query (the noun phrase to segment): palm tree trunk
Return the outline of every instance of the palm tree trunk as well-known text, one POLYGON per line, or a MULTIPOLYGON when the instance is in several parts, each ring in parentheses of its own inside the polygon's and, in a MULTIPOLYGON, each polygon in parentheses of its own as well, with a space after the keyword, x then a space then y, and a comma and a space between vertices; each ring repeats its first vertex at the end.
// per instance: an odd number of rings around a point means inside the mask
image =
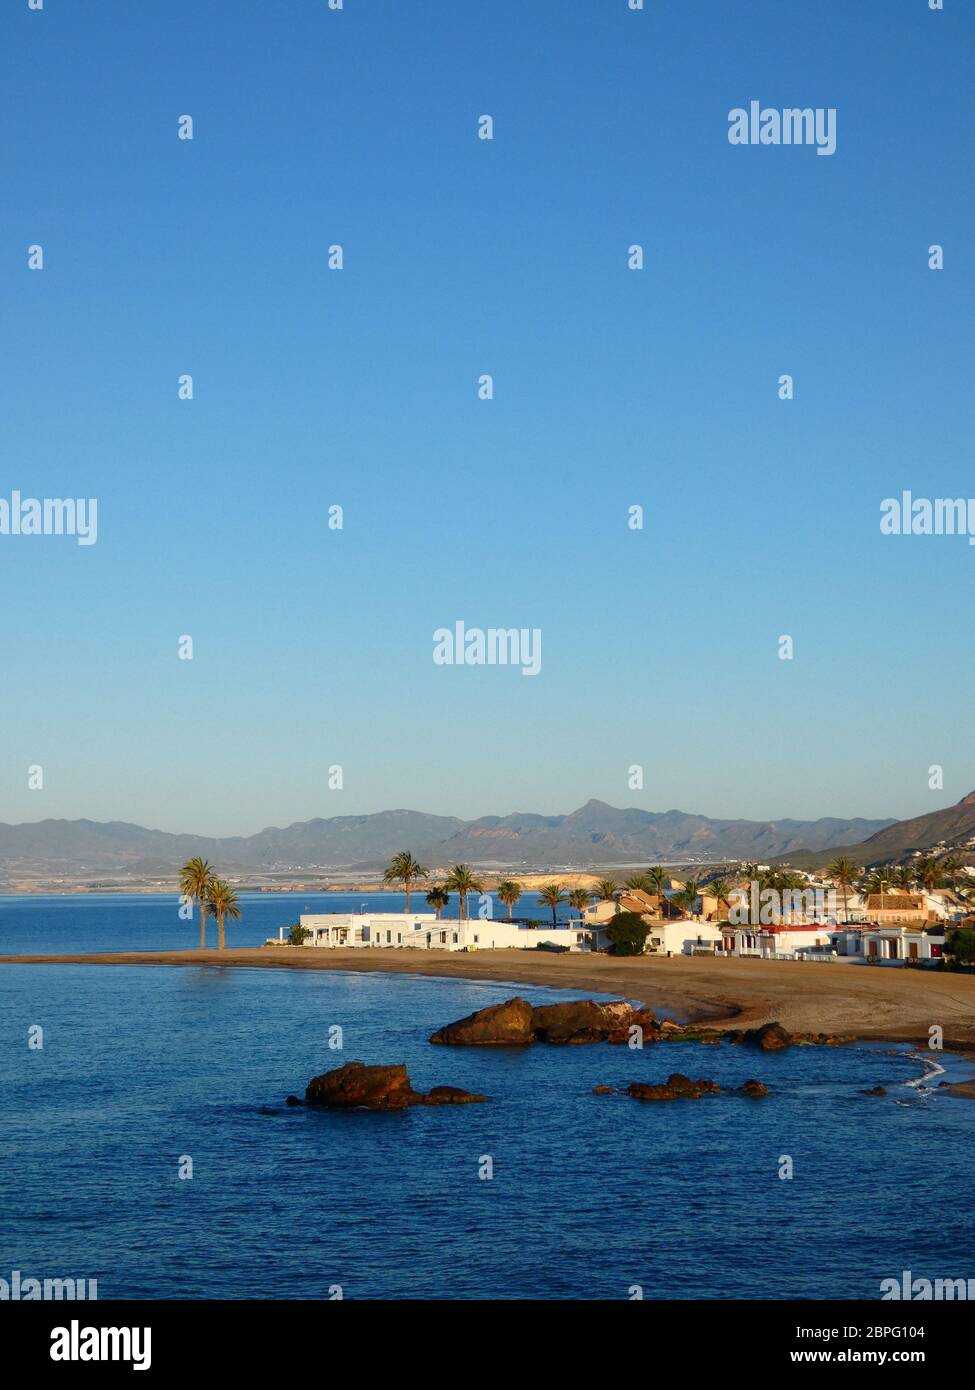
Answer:
POLYGON ((200 902, 200 950, 206 950, 206 903, 201 895, 200 902))
POLYGON ((404 881, 406 900, 406 905, 405 909, 407 915, 410 913, 411 904, 410 889, 410 881, 407 877, 404 881))
POLYGON ((218 922, 218 950, 225 950, 224 923, 224 916, 223 911, 219 911, 217 920, 218 922))

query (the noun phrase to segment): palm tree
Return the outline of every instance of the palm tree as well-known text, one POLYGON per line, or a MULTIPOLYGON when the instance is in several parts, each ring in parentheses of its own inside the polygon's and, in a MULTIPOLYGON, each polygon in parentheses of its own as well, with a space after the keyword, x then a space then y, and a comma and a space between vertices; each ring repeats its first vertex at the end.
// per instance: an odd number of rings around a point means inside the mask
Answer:
POLYGON ((483 885, 473 872, 468 864, 456 864, 450 871, 445 884, 447 889, 458 893, 460 905, 460 921, 466 921, 466 900, 469 893, 483 891, 483 885))
POLYGON ((553 927, 557 925, 557 909, 560 903, 566 901, 567 894, 561 884, 554 882, 543 887, 538 894, 540 901, 551 908, 553 919, 553 927))
POLYGON ((499 899, 508 909, 508 922, 512 921, 513 908, 523 894, 520 883, 510 880, 505 880, 499 884, 496 891, 499 899))
POLYGON ((841 889, 844 906, 844 922, 848 922, 848 901, 850 890, 854 883, 858 872, 857 866, 847 856, 839 856, 830 865, 827 871, 829 877, 835 881, 841 889))
POLYGON ((599 901, 614 901, 620 892, 620 888, 614 881, 608 880, 600 880, 595 886, 593 890, 599 901))
POLYGON ((197 856, 187 861, 179 871, 179 885, 181 893, 190 900, 197 899, 200 905, 200 950, 206 950, 206 902, 212 880, 214 876, 208 861, 197 856))
POLYGON ((569 904, 580 912, 580 915, 588 908, 592 899, 592 895, 591 890, 583 887, 578 887, 571 890, 568 894, 568 900, 569 904))
POLYGON ((641 872, 630 876, 623 882, 626 889, 642 891, 648 893, 653 892, 653 886, 650 877, 646 874, 641 872))
POLYGON ((656 865, 649 868, 646 873, 647 878, 653 886, 653 891, 659 896, 663 897, 664 893, 664 889, 668 876, 665 869, 662 865, 656 865))
POLYGON ((953 889, 956 887, 956 880, 962 866, 960 860, 952 853, 950 853, 941 860, 941 870, 947 882, 947 886, 953 889))
POLYGON ((719 878, 706 885, 706 890, 707 894, 715 899, 717 917, 720 921, 721 911, 721 904, 728 901, 729 886, 725 879, 719 878))
POLYGON ((441 912, 447 905, 449 901, 449 893, 445 884, 435 884, 432 888, 426 895, 426 900, 427 904, 435 909, 437 921, 440 920, 441 912))
POLYGON ((895 881, 898 887, 910 891, 913 889, 915 881, 915 873, 912 866, 906 864, 901 866, 896 870, 895 881))
POLYGON ((936 861, 929 858, 923 858, 917 862, 916 869, 921 886, 928 891, 940 887, 943 875, 941 866, 936 861))
POLYGON ((384 873, 384 883, 403 883, 406 896, 405 912, 410 913, 411 901, 410 896, 412 883, 418 879, 427 878, 428 870, 417 861, 410 851, 401 851, 394 856, 384 873))
POLYGON ((207 898, 207 913, 217 919, 218 935, 218 950, 225 950, 224 923, 225 916, 238 921, 242 915, 236 892, 230 885, 217 878, 211 878, 207 898))

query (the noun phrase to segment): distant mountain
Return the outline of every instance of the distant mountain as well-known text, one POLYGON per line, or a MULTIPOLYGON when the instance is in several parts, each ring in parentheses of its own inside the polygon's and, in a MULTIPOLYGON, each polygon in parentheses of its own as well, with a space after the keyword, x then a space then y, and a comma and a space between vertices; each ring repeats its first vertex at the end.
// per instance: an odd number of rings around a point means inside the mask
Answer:
MULTIPOLYGON (((898 861, 914 850, 929 850, 942 843, 953 846, 964 846, 967 841, 975 839, 975 790, 953 806, 907 820, 892 823, 864 840, 843 847, 843 854, 858 863, 869 864, 898 861)), ((813 852, 813 846, 784 856, 799 867, 820 868, 829 856, 813 852)))
POLYGON ((836 819, 771 821, 717 820, 673 810, 661 813, 616 808, 595 799, 568 815, 550 816, 523 813, 468 821, 407 810, 309 820, 282 828, 270 827, 250 837, 210 838, 156 831, 128 823, 55 820, 0 826, 0 874, 6 881, 54 876, 79 878, 122 873, 149 876, 168 875, 190 855, 201 854, 224 870, 237 873, 340 868, 369 869, 383 865, 395 851, 408 847, 425 863, 434 865, 465 861, 480 865, 585 866, 681 859, 767 859, 796 850, 824 850, 863 838, 893 823, 888 820, 836 819))

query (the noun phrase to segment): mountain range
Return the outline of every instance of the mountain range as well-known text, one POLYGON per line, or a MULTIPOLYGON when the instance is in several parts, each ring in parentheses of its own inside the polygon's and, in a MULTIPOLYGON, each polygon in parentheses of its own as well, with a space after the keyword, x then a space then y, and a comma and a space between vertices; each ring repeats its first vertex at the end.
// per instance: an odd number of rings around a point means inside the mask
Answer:
MULTIPOLYGON (((968 846, 968 853, 962 857, 975 863, 975 791, 961 799, 956 805, 907 820, 891 823, 864 840, 844 847, 844 854, 858 864, 878 864, 900 860, 913 850, 928 851, 943 843, 950 846, 968 846)), ((796 852, 779 857, 804 868, 822 868, 832 855, 821 852, 796 852)))
POLYGON ((528 813, 484 817, 471 821, 407 810, 309 820, 243 837, 213 838, 156 831, 130 823, 83 820, 52 820, 0 826, 0 876, 8 882, 54 876, 169 875, 189 856, 201 854, 224 871, 236 873, 345 868, 368 871, 384 865, 395 851, 408 848, 429 867, 462 862, 480 865, 555 867, 633 864, 680 860, 768 859, 801 851, 825 851, 884 832, 893 821, 833 818, 767 821, 724 820, 672 810, 663 812, 616 808, 592 799, 571 814, 550 816, 528 813))

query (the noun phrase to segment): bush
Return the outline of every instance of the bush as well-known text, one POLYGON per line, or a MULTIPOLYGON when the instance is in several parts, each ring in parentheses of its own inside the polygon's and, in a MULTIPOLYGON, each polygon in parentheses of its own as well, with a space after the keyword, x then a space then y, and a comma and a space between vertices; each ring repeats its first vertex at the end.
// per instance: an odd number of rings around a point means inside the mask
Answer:
POLYGON ((953 932, 949 932, 944 949, 955 965, 962 966, 972 965, 975 961, 975 931, 968 928, 961 928, 953 932))
POLYGON ((288 944, 294 946, 301 946, 304 942, 311 934, 310 930, 303 927, 300 923, 292 925, 288 928, 288 944))
POLYGON ((607 928, 607 936, 611 944, 612 954, 619 956, 636 956, 644 953, 645 943, 650 929, 638 913, 624 912, 615 916, 607 928))

